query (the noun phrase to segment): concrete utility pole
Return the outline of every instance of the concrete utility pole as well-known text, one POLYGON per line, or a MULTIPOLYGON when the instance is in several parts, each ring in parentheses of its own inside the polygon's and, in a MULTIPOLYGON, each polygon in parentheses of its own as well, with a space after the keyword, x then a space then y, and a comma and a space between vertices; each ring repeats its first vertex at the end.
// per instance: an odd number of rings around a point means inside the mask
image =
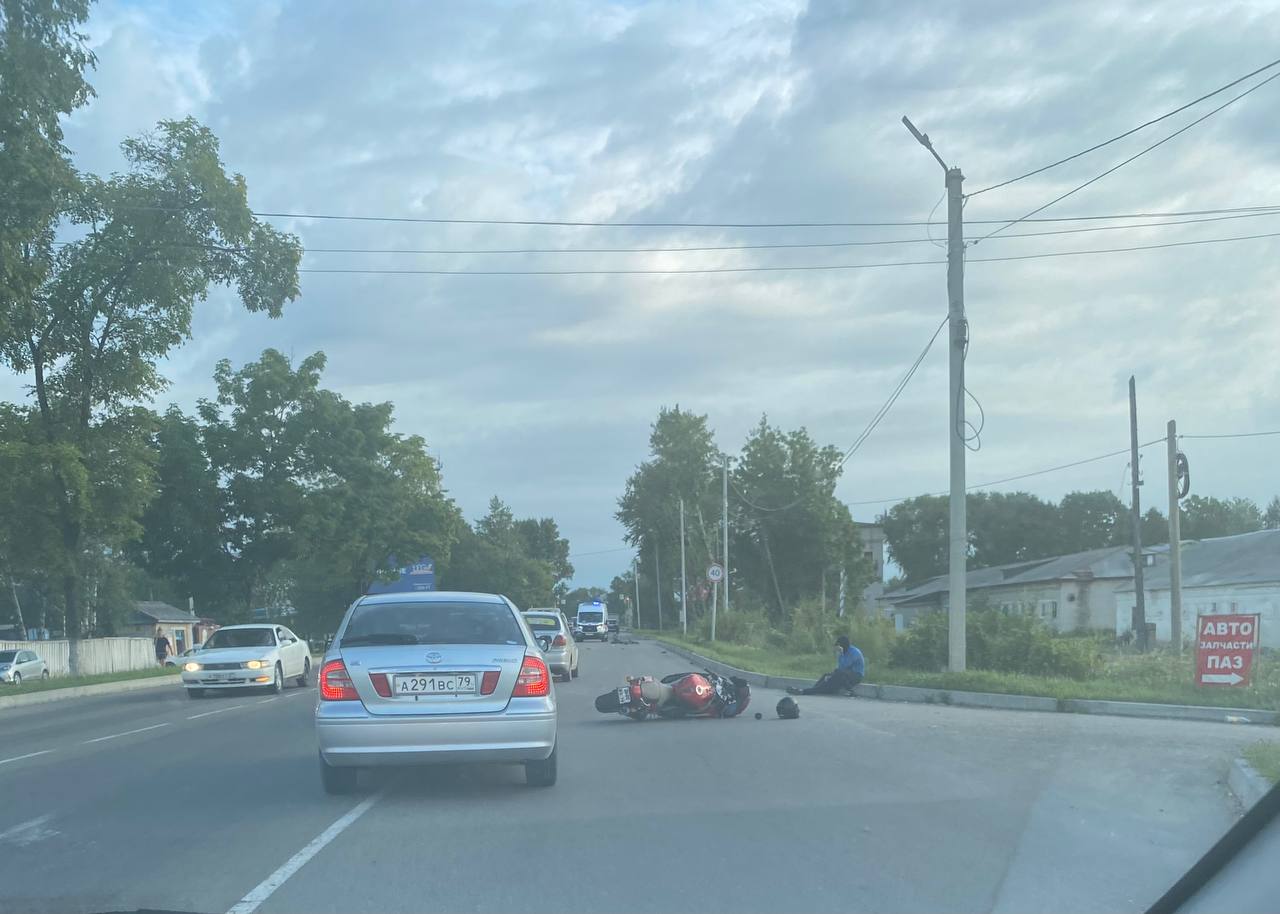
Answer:
POLYGON ((1144 651, 1148 648, 1147 641, 1145 611, 1144 572, 1142 546, 1139 457, 1137 425, 1136 384, 1135 376, 1130 376, 1129 383, 1132 501, 1132 528, 1135 600, 1131 621, 1139 650, 1144 651))
MULTIPOLYGON (((728 455, 723 458, 722 483, 722 520, 724 583, 724 607, 727 614, 730 606, 730 595, 729 534, 728 509, 728 455)), ((714 634, 715 610, 713 601, 712 630, 714 634)))
POLYGON ((1181 585, 1179 485, 1176 422, 1170 419, 1167 426, 1168 484, 1168 515, 1170 554, 1170 634, 1173 650, 1182 652, 1182 602, 1181 585))
POLYGON ((684 512, 684 504, 682 496, 679 501, 680 517, 681 563, 681 593, 680 612, 682 627, 682 634, 687 635, 687 609, 686 605, 688 592, 686 574, 686 554, 684 512))
POLYGON ((949 456, 950 463, 949 586, 949 611, 948 666, 951 671, 964 671, 966 667, 966 576, 967 554, 965 406, 964 397, 964 362, 967 346, 967 325, 964 302, 963 177, 960 167, 949 167, 934 148, 927 134, 922 134, 904 115, 902 122, 921 145, 927 149, 944 169, 948 208, 948 267, 947 272, 949 335, 949 456))

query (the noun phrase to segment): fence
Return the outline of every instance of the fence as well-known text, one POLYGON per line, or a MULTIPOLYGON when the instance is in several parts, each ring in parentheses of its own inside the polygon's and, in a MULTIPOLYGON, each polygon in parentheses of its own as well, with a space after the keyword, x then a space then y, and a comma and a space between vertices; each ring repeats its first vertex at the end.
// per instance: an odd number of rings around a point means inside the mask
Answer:
MULTIPOLYGON (((79 675, 91 675, 147 669, 156 665, 153 641, 147 638, 125 637, 83 639, 74 643, 79 675)), ((51 676, 69 676, 71 668, 71 643, 65 640, 43 641, 0 641, 0 650, 33 650, 46 662, 51 676)))

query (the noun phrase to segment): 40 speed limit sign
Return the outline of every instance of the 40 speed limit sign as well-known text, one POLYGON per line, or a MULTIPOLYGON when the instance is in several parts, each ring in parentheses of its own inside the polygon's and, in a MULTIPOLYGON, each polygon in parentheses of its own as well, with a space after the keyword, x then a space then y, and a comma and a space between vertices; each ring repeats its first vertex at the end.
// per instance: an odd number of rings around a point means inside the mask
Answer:
POLYGON ((1249 686, 1252 664, 1259 645, 1259 614, 1230 614, 1226 615, 1198 615, 1197 620, 1197 662, 1196 683, 1201 685, 1249 686))

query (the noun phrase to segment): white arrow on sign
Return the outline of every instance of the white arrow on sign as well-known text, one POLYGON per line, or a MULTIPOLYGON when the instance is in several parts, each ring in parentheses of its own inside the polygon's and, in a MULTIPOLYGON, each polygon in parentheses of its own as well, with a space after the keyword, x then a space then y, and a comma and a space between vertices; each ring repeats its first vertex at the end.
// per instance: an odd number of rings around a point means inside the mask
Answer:
POLYGON ((1202 674, 1201 681, 1204 684, 1223 684, 1236 685, 1245 680, 1237 673, 1233 672, 1229 674, 1202 674))

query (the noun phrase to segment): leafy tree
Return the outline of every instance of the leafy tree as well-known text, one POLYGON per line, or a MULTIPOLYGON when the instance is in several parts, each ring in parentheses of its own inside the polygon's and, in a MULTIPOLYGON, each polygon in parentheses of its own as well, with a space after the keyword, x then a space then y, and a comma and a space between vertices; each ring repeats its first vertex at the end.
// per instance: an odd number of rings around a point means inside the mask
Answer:
POLYGON ((1280 528, 1280 496, 1273 496, 1267 506, 1263 521, 1264 529, 1275 529, 1280 528))
POLYGON ((946 571, 949 553, 949 504, 946 496, 925 495, 907 499, 896 504, 881 517, 889 558, 902 569, 905 581, 915 583, 946 571))
POLYGON ((1045 502, 1027 493, 984 493, 967 496, 967 515, 970 527, 970 555, 974 567, 987 567, 1049 556, 1066 551, 1059 525, 1059 510, 1054 504, 1045 502))
MULTIPOLYGON (((495 495, 490 501, 488 513, 475 522, 474 529, 463 525, 444 576, 449 589, 501 593, 523 608, 555 605, 558 565, 556 560, 528 553, 521 530, 530 528, 528 521, 517 521, 509 507, 495 495)), ((567 542, 563 551, 567 554, 567 542)))
POLYGON ((1063 496, 1058 506, 1058 522, 1061 532, 1060 549, 1062 553, 1072 553, 1121 544, 1118 536, 1123 527, 1127 510, 1119 498, 1109 490, 1071 492, 1063 496))
POLYGON ((1192 495, 1180 501, 1180 535, 1187 539, 1199 539, 1228 536, 1260 530, 1264 525, 1264 518, 1256 503, 1246 498, 1221 499, 1196 495, 1192 495))
POLYGON ((193 306, 214 283, 234 286, 246 308, 278 317, 285 303, 296 296, 300 248, 295 239, 255 220, 248 209, 244 179, 224 172, 214 135, 192 119, 162 122, 155 135, 123 142, 128 171, 107 179, 85 176, 73 198, 61 208, 62 223, 85 233, 59 250, 42 280, 25 296, 4 301, 7 331, 0 346, 0 362, 31 379, 36 406, 28 408, 31 422, 53 457, 33 479, 56 509, 56 536, 45 542, 45 564, 60 577, 68 636, 79 637, 82 629, 82 563, 87 551, 121 546, 140 533, 137 522, 150 493, 149 451, 135 444, 147 440, 150 413, 139 407, 165 385, 156 363, 189 336, 193 306))

